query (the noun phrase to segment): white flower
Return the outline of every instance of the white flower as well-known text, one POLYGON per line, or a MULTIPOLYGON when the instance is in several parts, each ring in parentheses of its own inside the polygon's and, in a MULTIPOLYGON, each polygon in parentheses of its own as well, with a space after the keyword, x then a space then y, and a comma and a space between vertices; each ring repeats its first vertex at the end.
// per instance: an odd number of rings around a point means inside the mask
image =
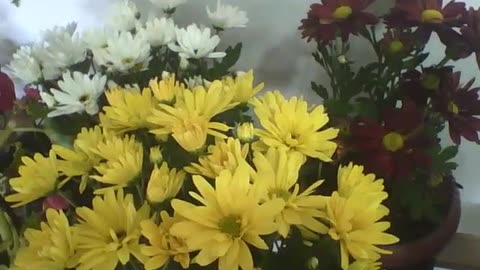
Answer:
POLYGON ((94 59, 97 64, 101 66, 105 66, 109 72, 126 72, 134 68, 140 70, 146 68, 151 58, 150 55, 150 46, 143 34, 132 35, 130 32, 120 32, 111 36, 107 42, 107 48, 93 50, 94 59))
POLYGON ((205 57, 212 58, 221 58, 227 55, 223 52, 213 52, 219 43, 220 39, 217 35, 211 36, 211 32, 210 28, 206 28, 202 30, 195 24, 191 24, 186 28, 176 28, 176 36, 177 44, 168 44, 170 50, 177 52, 181 58, 189 59, 192 58, 197 59, 205 57))
POLYGON ((203 78, 201 78, 203 77, 199 75, 197 76, 190 77, 184 80, 185 84, 186 84, 187 88, 192 89, 198 86, 202 86, 206 88, 209 88, 211 84, 211 82, 203 78))
POLYGON ((42 78, 42 74, 41 67, 39 63, 35 57, 31 46, 21 46, 18 51, 13 54, 13 59, 10 64, 9 67, 13 75, 26 83, 30 83, 35 82, 42 78))
POLYGON ((215 11, 211 11, 207 5, 207 12, 208 16, 212 22, 213 26, 221 29, 236 28, 245 27, 249 20, 246 12, 239 9, 240 8, 235 6, 223 4, 222 5, 221 0, 217 0, 217 6, 215 11))
POLYGON ((175 24, 172 18, 163 18, 159 19, 155 18, 146 22, 145 28, 139 29, 139 33, 145 35, 145 36, 152 47, 163 46, 175 41, 175 24))
POLYGON ((104 28, 102 29, 90 29, 84 32, 83 33, 82 37, 84 42, 87 47, 88 48, 92 50, 97 49, 106 48, 108 45, 108 39, 116 33, 117 33, 117 31, 113 31, 109 29, 104 28))
POLYGON ((136 6, 134 3, 127 0, 122 0, 112 6, 110 15, 107 19, 107 26, 113 30, 128 31, 133 30, 137 26, 140 15, 136 6))
POLYGON ((79 37, 80 36, 74 34, 77 25, 73 23, 63 27, 55 27, 52 29, 45 32, 43 43, 35 45, 33 51, 36 57, 43 68, 43 77, 47 80, 57 79, 61 74, 73 65, 84 61, 86 57, 86 46, 79 37))
POLYGON ((52 95, 44 92, 40 92, 42 100, 46 103, 48 107, 55 109, 47 115, 49 117, 54 117, 62 115, 85 112, 91 115, 97 114, 99 110, 98 99, 104 91, 107 78, 99 73, 96 73, 91 79, 89 75, 78 72, 74 72, 73 75, 69 72, 65 72, 62 77, 62 81, 58 81, 58 85, 61 90, 55 89, 51 89, 52 95))
POLYGON ((183 4, 188 1, 186 0, 150 0, 150 2, 156 6, 164 10, 171 10, 182 4, 183 4))

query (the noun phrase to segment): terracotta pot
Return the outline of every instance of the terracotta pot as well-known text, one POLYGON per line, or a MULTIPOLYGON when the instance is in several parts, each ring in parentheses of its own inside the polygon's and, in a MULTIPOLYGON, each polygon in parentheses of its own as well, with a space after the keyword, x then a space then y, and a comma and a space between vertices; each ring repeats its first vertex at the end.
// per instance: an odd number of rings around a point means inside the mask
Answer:
POLYGON ((390 250, 394 253, 391 255, 384 255, 381 260, 385 269, 409 269, 411 266, 423 263, 430 260, 440 253, 442 250, 449 242, 456 232, 459 224, 461 212, 460 192, 452 180, 451 192, 452 196, 450 202, 450 206, 445 220, 436 230, 422 238, 415 241, 402 244, 387 246, 386 249, 390 250))

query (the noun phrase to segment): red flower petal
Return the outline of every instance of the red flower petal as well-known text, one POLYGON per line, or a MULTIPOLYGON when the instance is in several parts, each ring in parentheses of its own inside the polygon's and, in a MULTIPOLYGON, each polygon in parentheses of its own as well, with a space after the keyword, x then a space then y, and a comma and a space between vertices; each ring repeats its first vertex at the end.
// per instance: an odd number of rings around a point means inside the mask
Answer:
POLYGON ((0 71, 0 112, 7 112, 12 110, 14 106, 15 96, 15 89, 13 81, 4 73, 0 71))

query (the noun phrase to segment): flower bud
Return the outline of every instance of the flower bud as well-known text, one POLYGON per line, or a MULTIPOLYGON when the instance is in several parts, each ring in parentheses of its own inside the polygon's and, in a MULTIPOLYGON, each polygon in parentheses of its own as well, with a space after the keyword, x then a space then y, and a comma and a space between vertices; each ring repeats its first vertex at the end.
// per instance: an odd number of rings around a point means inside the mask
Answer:
POLYGON ((319 262, 318 258, 314 257, 311 257, 307 262, 307 268, 311 270, 317 269, 319 265, 319 262))
POLYGON ((149 158, 151 163, 154 164, 158 164, 163 161, 163 156, 160 147, 156 146, 150 148, 149 158))
POLYGON ((48 196, 48 197, 44 199, 43 204, 42 206, 44 211, 45 211, 50 208, 57 210, 64 210, 68 208, 69 207, 69 203, 65 198, 58 194, 53 194, 55 195, 48 196))
POLYGON ((254 139, 255 135, 255 130, 253 124, 249 122, 245 122, 237 126, 237 131, 236 129, 237 137, 243 142, 250 142, 254 139))

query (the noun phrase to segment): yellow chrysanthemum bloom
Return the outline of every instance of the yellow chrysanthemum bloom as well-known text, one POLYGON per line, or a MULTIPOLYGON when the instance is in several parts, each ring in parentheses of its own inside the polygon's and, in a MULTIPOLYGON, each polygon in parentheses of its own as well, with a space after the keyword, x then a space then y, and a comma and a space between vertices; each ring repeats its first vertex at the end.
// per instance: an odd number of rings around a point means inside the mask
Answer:
POLYGON ((254 107, 254 111, 259 119, 261 125, 264 129, 257 130, 260 141, 254 144, 256 150, 265 151, 269 147, 284 147, 291 150, 300 152, 307 156, 319 159, 326 162, 329 162, 337 147, 336 143, 331 141, 337 137, 339 130, 332 128, 321 130, 329 121, 329 117, 325 112, 323 106, 317 106, 309 113, 308 104, 304 100, 294 97, 289 100, 285 99, 279 91, 268 92, 263 98, 254 98, 251 103, 254 107))
POLYGON ((81 180, 79 188, 81 194, 86 188, 90 174, 95 166, 99 164, 101 158, 93 151, 99 144, 105 140, 105 136, 100 127, 96 126, 90 129, 83 128, 74 141, 73 146, 73 150, 59 145, 53 145, 52 148, 58 157, 62 159, 57 161, 59 171, 69 177, 80 176, 81 180))
POLYGON ((174 168, 175 169, 170 170, 166 162, 163 162, 160 168, 156 165, 151 174, 148 184, 146 193, 148 201, 152 203, 161 203, 168 199, 175 197, 181 188, 183 184, 186 174, 182 169, 178 171, 174 168))
POLYGON ((100 143, 94 151, 96 154, 102 158, 102 162, 94 167, 98 174, 91 177, 97 181, 111 186, 104 188, 95 190, 95 193, 102 193, 109 189, 120 189, 127 186, 141 174, 143 162, 143 146, 140 142, 136 141, 134 136, 126 136, 122 138, 113 136, 100 143))
POLYGON ((299 170, 306 160, 305 156, 298 152, 288 152, 283 148, 270 148, 265 155, 259 152, 255 152, 253 161, 256 168, 254 179, 255 186, 261 190, 267 200, 279 198, 285 201, 285 206, 276 220, 279 224, 278 233, 284 237, 288 237, 291 225, 300 226, 304 229, 317 233, 328 233, 328 228, 316 218, 326 217, 324 211, 327 198, 323 196, 313 194, 323 181, 318 181, 300 193, 300 187, 297 182, 299 175, 299 170))
POLYGON ((208 90, 202 87, 198 87, 193 90, 184 90, 182 99, 177 101, 175 106, 160 104, 158 109, 153 111, 153 115, 147 119, 157 127, 150 131, 157 135, 171 135, 186 150, 190 152, 195 152, 201 149, 206 144, 207 134, 217 137, 227 138, 222 132, 228 131, 229 127, 223 123, 215 122, 210 122, 211 118, 220 113, 232 107, 230 103, 232 96, 229 91, 225 92, 223 85, 220 81, 215 81, 208 90))
POLYGON ((19 207, 46 196, 50 193, 61 187, 69 178, 59 182, 60 175, 58 171, 56 154, 51 150, 48 157, 45 157, 38 153, 34 155, 33 159, 29 157, 25 156, 21 159, 23 164, 18 169, 20 175, 21 176, 9 179, 9 183, 12 189, 15 193, 4 198, 7 202, 16 203, 11 207, 19 207))
POLYGON ((182 220, 177 217, 170 217, 166 211, 162 211, 160 214, 160 225, 157 225, 151 220, 142 221, 141 226, 143 236, 148 239, 150 245, 141 247, 141 252, 146 256, 150 257, 146 262, 144 266, 146 270, 161 269, 173 256, 173 260, 177 262, 186 270, 190 265, 190 261, 189 250, 184 240, 176 237, 170 234, 170 229, 172 225, 182 220))
POLYGON ((93 208, 82 207, 75 209, 79 219, 79 224, 74 227, 75 233, 74 235, 77 242, 78 263, 77 270, 88 270, 92 269, 97 270, 114 270, 120 262, 124 266, 129 262, 132 255, 141 262, 145 262, 146 258, 141 252, 141 247, 140 243, 141 231, 140 223, 145 220, 149 219, 150 210, 148 204, 145 204, 137 211, 131 194, 124 195, 122 188, 116 192, 112 190, 108 190, 103 197, 96 196, 93 200, 93 208))
POLYGON ((361 196, 368 200, 374 200, 380 202, 386 199, 388 195, 384 190, 383 179, 376 179, 375 174, 369 174, 365 175, 363 172, 364 168, 363 166, 354 165, 354 164, 350 162, 348 166, 339 166, 337 175, 338 191, 339 195, 345 198, 348 198, 352 196, 361 196))
POLYGON ((241 163, 245 161, 249 151, 249 145, 247 144, 242 146, 239 140, 229 137, 226 141, 218 139, 214 145, 209 146, 208 155, 199 158, 198 163, 193 163, 184 169, 191 174, 198 174, 213 179, 219 175, 221 171, 228 170, 233 173, 241 163))
POLYGON ((248 103, 253 96, 254 96, 264 88, 264 82, 254 87, 254 79, 253 70, 251 70, 246 73, 242 73, 238 74, 236 78, 228 77, 224 78, 224 82, 230 89, 230 91, 234 91, 235 95, 232 101, 242 103, 248 103))
POLYGON ((110 90, 105 93, 109 106, 103 106, 104 113, 99 114, 101 126, 116 133, 121 133, 145 128, 149 128, 153 125, 147 121, 147 117, 152 116, 152 110, 158 102, 154 98, 150 89, 146 87, 142 92, 138 89, 132 90, 128 90, 121 88, 110 90))
POLYGON ((341 262, 342 269, 348 269, 350 259, 350 255, 356 260, 376 261, 380 258, 380 254, 392 254, 388 251, 380 248, 376 245, 386 245, 393 244, 399 241, 398 238, 385 232, 390 226, 390 222, 378 221, 388 214, 388 209, 380 206, 378 202, 365 200, 360 196, 352 196, 348 198, 341 197, 338 192, 334 192, 328 201, 327 206, 327 217, 331 224, 331 228, 328 232, 331 238, 340 242, 341 262))
POLYGON ((172 234, 185 240, 189 249, 200 251, 192 261, 202 266, 209 265, 218 259, 218 270, 245 269, 253 269, 253 259, 247 243, 261 249, 268 249, 267 243, 260 236, 274 233, 277 229, 274 219, 284 207, 284 201, 280 199, 272 200, 261 204, 260 199, 254 191, 250 182, 250 173, 249 166, 245 164, 237 168, 234 174, 227 170, 223 171, 216 179, 215 189, 201 176, 193 175, 193 181, 199 193, 190 192, 191 196, 202 205, 196 205, 176 199, 171 202, 176 213, 187 219, 173 225, 170 231, 172 234))
POLYGON ((371 261, 359 260, 361 261, 356 261, 348 267, 348 270, 380 270, 381 268, 381 263, 379 262, 375 262, 371 261))
POLYGON ((174 103, 176 97, 184 92, 185 88, 183 84, 177 81, 176 82, 175 74, 171 74, 166 76, 161 80, 157 78, 150 80, 149 85, 150 89, 152 90, 155 97, 158 101, 163 103, 170 104, 174 103))
POLYGON ((68 221, 63 212, 58 212, 52 209, 48 209, 46 213, 46 222, 42 222, 39 230, 33 229, 27 229, 24 234, 26 245, 18 250, 13 265, 13 269, 22 270, 36 269, 61 270, 75 267, 76 263, 74 255, 76 245, 74 237, 68 221))

